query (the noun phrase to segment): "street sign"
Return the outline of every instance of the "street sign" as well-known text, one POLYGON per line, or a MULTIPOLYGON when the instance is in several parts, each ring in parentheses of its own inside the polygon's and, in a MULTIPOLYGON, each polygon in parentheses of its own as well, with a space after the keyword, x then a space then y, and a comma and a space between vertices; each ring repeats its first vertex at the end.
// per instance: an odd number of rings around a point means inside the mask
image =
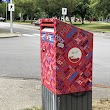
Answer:
POLYGON ((67 8, 62 8, 62 15, 67 15, 67 8))
POLYGON ((2 0, 2 2, 10 2, 10 0, 2 0))
POLYGON ((9 3, 8 6, 8 11, 15 11, 15 5, 11 3, 9 3))

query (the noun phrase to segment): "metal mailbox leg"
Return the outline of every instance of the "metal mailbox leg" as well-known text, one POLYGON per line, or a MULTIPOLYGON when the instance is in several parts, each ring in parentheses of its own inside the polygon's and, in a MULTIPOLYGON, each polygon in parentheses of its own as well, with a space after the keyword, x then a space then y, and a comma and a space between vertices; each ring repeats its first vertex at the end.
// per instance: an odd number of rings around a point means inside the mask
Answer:
POLYGON ((45 87, 42 85, 42 110, 92 110, 92 91, 87 91, 83 93, 68 94, 64 95, 56 95, 51 92, 45 87))

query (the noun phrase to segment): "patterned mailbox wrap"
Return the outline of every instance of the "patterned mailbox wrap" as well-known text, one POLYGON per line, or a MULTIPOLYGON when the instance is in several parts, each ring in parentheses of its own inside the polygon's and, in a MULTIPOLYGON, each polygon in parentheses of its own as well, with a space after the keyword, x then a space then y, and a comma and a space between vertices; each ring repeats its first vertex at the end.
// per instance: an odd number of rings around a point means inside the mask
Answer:
POLYGON ((74 93, 79 92, 88 91, 92 89, 92 66, 93 46, 93 34, 84 30, 78 28, 63 22, 54 18, 50 19, 41 19, 40 22, 41 22, 40 26, 41 46, 41 76, 42 84, 51 91, 55 94, 63 94, 74 93), (50 30, 54 29, 53 30, 53 31, 50 30))

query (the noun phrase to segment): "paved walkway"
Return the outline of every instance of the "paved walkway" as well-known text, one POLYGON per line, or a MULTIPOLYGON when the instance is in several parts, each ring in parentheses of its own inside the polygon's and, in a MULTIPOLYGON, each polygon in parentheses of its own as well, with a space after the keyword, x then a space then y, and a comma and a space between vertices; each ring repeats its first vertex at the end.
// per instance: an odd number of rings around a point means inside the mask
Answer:
POLYGON ((41 90, 40 81, 34 80, 29 80, 17 79, 1 78, 0 79, 0 110, 23 110, 25 108, 31 108, 33 106, 41 106, 41 90))
MULTIPOLYGON (((4 77, 0 78, 0 110, 23 110, 25 108, 30 108, 34 106, 41 106, 41 82, 39 80, 31 79, 20 79, 6 78, 2 78, 4 77)), ((110 98, 110 88, 104 87, 93 87, 93 100, 96 100, 104 98, 110 98)))

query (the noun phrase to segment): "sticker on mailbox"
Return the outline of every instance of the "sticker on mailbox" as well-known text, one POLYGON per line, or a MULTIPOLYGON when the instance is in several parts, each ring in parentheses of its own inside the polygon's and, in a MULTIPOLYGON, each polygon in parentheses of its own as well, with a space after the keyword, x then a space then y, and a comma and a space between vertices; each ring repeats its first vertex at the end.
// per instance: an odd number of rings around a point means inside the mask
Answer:
POLYGON ((41 36, 43 41, 50 42, 50 43, 54 43, 54 34, 44 33, 42 33, 41 36))
POLYGON ((48 42, 54 43, 54 35, 52 34, 48 34, 48 42))
POLYGON ((76 47, 75 47, 71 49, 70 50, 68 54, 68 57, 69 61, 73 63, 77 63, 81 58, 82 57, 82 53, 80 49, 76 47))
POLYGON ((46 41, 46 33, 42 33, 41 36, 43 41, 46 41))

